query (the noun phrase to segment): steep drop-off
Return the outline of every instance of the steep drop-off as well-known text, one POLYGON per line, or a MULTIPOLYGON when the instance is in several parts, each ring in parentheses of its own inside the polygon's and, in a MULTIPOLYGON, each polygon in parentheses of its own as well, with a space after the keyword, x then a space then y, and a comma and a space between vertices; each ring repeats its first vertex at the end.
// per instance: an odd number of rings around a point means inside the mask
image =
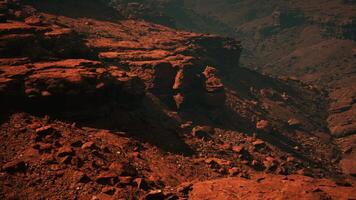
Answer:
MULTIPOLYGON (((170 25, 180 29, 189 30, 205 33, 214 33, 240 39, 242 43, 243 49, 241 59, 242 66, 275 76, 297 79, 309 84, 314 84, 328 93, 327 101, 329 101, 327 122, 329 130, 344 152, 356 146, 349 144, 356 144, 354 137, 356 131, 355 106, 355 68, 356 64, 355 49, 355 27, 356 9, 354 1, 341 1, 337 0, 327 1, 282 1, 276 0, 263 3, 253 0, 232 1, 226 0, 210 0, 168 1, 160 1, 160 6, 152 6, 178 23, 171 23, 170 25)), ((355 152, 343 155, 344 162, 352 163, 356 156, 355 152)), ((345 168, 345 172, 353 171, 353 169, 345 168)), ((153 0, 147 0, 144 2, 158 2, 153 0)))

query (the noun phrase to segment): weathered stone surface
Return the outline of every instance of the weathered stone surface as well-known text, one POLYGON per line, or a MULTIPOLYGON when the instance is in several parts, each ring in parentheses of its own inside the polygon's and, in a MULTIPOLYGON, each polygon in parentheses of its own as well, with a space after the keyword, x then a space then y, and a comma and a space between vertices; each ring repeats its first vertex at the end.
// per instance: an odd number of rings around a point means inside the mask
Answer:
POLYGON ((322 196, 330 198, 340 199, 355 198, 355 188, 351 187, 344 187, 336 186, 336 184, 331 181, 324 179, 315 179, 308 177, 296 175, 285 178, 284 176, 262 175, 262 176, 253 178, 261 180, 262 181, 255 182, 257 181, 240 178, 232 178, 208 181, 194 184, 193 188, 188 197, 193 200, 204 199, 227 199, 261 199, 259 198, 268 199, 312 199, 321 198, 322 196))

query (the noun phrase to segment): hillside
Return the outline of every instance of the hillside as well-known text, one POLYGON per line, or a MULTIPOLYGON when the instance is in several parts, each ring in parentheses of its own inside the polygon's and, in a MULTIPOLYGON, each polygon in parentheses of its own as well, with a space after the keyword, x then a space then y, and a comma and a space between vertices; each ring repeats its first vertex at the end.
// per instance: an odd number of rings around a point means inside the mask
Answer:
MULTIPOLYGON (((182 2, 172 1, 167 1, 157 9, 179 22, 184 19, 194 26, 188 26, 184 23, 171 24, 179 29, 190 30, 206 33, 213 33, 241 39, 243 48, 241 59, 241 65, 275 77, 287 77, 311 84, 327 92, 328 102, 327 120, 329 131, 345 152, 345 144, 356 143, 354 135, 356 131, 355 105, 356 91, 354 86, 356 61, 355 52, 355 29, 356 8, 354 1, 340 1, 336 0, 328 1, 280 1, 276 0, 263 4, 253 0, 232 1, 226 0, 195 0, 182 2), (174 3, 176 10, 180 10, 179 14, 168 12, 174 3)), ((351 156, 345 155, 345 159, 342 163, 352 163, 356 153, 351 156)), ((352 169, 344 169, 349 172, 352 169)))
POLYGON ((0 1, 0 141, 0 199, 202 199, 229 199, 244 198, 240 184, 245 186, 250 199, 271 198, 293 199, 298 197, 306 199, 355 198, 355 174, 352 161, 354 143, 343 135, 352 138, 354 134, 341 134, 342 141, 336 139, 329 130, 328 93, 310 83, 304 83, 294 78, 274 78, 240 66, 240 57, 243 51, 240 41, 234 38, 177 30, 163 25, 172 22, 173 17, 159 14, 160 18, 151 18, 161 11, 153 6, 152 14, 127 16, 134 12, 126 7, 127 3, 114 5, 106 1, 0 1), (282 191, 276 182, 286 182, 282 191))

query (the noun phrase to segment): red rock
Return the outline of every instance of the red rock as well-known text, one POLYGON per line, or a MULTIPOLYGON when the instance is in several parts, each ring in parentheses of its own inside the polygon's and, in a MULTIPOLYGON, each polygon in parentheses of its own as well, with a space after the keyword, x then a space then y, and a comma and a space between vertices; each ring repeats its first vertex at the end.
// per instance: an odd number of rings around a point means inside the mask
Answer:
POLYGON ((119 181, 118 176, 118 174, 112 171, 105 171, 107 172, 102 172, 97 176, 95 180, 96 180, 97 183, 104 185, 114 185, 119 181))
POLYGON ((95 143, 90 141, 91 142, 88 142, 84 143, 81 147, 83 150, 88 149, 94 149, 96 147, 95 143))
POLYGON ((192 185, 194 185, 190 182, 183 182, 185 183, 181 183, 177 188, 177 192, 185 194, 188 194, 191 189, 192 189, 192 185))
POLYGON ((256 167, 260 165, 260 164, 257 160, 253 160, 251 163, 251 165, 256 167))
POLYGON ((30 129, 32 129, 36 130, 42 126, 39 122, 33 122, 32 124, 28 125, 29 130, 30 129))
POLYGON ((257 140, 252 143, 255 148, 260 148, 265 146, 265 142, 261 140, 257 140))
POLYGON ((204 71, 203 73, 206 79, 205 84, 206 93, 205 96, 205 103, 209 106, 215 106, 219 107, 223 105, 224 105, 226 97, 225 95, 224 86, 218 76, 218 72, 216 68, 208 66, 207 66, 204 71))
POLYGON ((263 162, 264 167, 265 165, 266 170, 273 171, 275 171, 277 168, 278 162, 276 161, 277 160, 271 157, 267 157, 263 162))
POLYGON ((269 131, 270 129, 270 123, 266 120, 261 120, 256 123, 256 128, 259 130, 269 131))
POLYGON ((350 155, 346 157, 345 157, 341 160, 339 164, 342 170, 345 174, 348 174, 354 177, 356 177, 356 173, 355 164, 356 162, 355 157, 354 155, 350 155))
POLYGON ((186 130, 187 129, 191 128, 191 127, 193 123, 192 121, 189 121, 180 125, 181 128, 186 130))
POLYGON ((115 199, 112 195, 104 194, 106 193, 102 193, 97 195, 96 195, 91 198, 91 200, 115 200, 115 199))
POLYGON ((166 195, 164 194, 162 190, 153 190, 149 192, 143 197, 143 200, 161 200, 165 199, 166 195))
POLYGON ((54 130, 51 125, 49 125, 39 128, 36 129, 36 133, 39 135, 43 135, 42 136, 46 135, 51 134, 54 130))
POLYGON ((209 66, 207 66, 204 71, 203 73, 206 79, 206 88, 208 92, 215 92, 215 91, 223 89, 224 85, 222 84, 220 79, 218 78, 217 77, 218 72, 216 68, 209 66))
POLYGON ((233 151, 239 154, 243 153, 245 150, 244 146, 240 145, 238 146, 234 146, 232 149, 233 151))
POLYGON ((67 156, 59 157, 59 162, 63 164, 71 164, 72 162, 72 156, 68 155, 67 156))
POLYGON ((231 178, 218 179, 195 183, 189 193, 189 199, 194 200, 207 199, 205 200, 226 199, 303 199, 321 199, 311 192, 317 187, 322 186, 323 190, 331 199, 346 199, 351 196, 353 196, 354 190, 348 187, 335 186, 334 182, 324 179, 315 179, 308 177, 297 175, 292 175, 285 181, 285 176, 275 175, 267 175, 259 175, 251 179, 237 177, 231 178), (229 188, 227 193, 225 188, 229 188), (309 192, 300 192, 302 191, 311 191, 309 192))
POLYGON ((296 128, 302 125, 301 121, 297 119, 293 118, 288 120, 288 125, 292 127, 296 128))
POLYGON ((132 183, 133 179, 133 177, 129 176, 120 176, 119 179, 120 184, 124 185, 128 185, 132 183))
POLYGON ((27 17, 25 20, 25 23, 29 25, 39 26, 43 25, 43 22, 40 16, 29 16, 31 17, 27 17))
POLYGON ((111 164, 110 163, 109 169, 115 171, 120 174, 121 173, 123 172, 125 167, 123 163, 119 163, 115 162, 111 164))
POLYGON ((105 186, 107 187, 102 188, 102 192, 109 195, 114 195, 116 190, 115 188, 110 186, 105 186))
POLYGON ((64 146, 60 148, 59 147, 57 154, 58 158, 59 157, 71 156, 74 155, 74 151, 71 146, 64 146))
POLYGON ((230 176, 234 176, 238 174, 240 171, 240 169, 236 167, 232 167, 234 168, 230 168, 228 171, 228 172, 230 176))
POLYGON ((54 163, 56 159, 53 154, 43 154, 41 157, 41 161, 48 164, 53 163, 54 163))
POLYGON ((184 85, 184 73, 183 69, 180 69, 177 73, 175 79, 175 81, 173 87, 174 90, 183 89, 184 85))

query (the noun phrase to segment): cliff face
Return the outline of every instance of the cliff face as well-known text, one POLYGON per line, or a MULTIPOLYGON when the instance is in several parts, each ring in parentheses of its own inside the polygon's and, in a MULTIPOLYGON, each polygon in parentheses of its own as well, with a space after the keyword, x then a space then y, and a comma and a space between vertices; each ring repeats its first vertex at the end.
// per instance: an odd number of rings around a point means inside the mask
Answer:
MULTIPOLYGON (((160 25, 137 19, 125 19, 126 15, 122 12, 112 15, 101 15, 92 8, 117 13, 106 2, 92 1, 61 2, 27 1, 0 1, 1 18, 0 29, 0 144, 0 197, 4 199, 24 198, 97 199, 151 199, 200 198, 202 185, 215 183, 206 182, 194 184, 197 182, 231 176, 233 181, 242 182, 247 178, 261 182, 259 175, 263 174, 270 180, 280 180, 277 174, 288 175, 298 173, 298 182, 306 179, 304 175, 314 176, 310 180, 328 186, 317 191, 317 195, 333 195, 330 184, 351 197, 354 188, 346 187, 354 183, 350 177, 340 173, 338 162, 339 151, 327 130, 325 93, 312 86, 292 79, 275 79, 238 66, 242 48, 239 41, 218 36, 180 31, 160 25), (319 178, 331 179, 337 177, 336 186, 332 181, 319 178)), ((308 192, 312 189, 308 186, 300 189, 308 192)), ((300 192, 291 188, 291 194, 300 192)), ((218 183, 226 186, 225 179, 218 183)), ((349 167, 353 165, 347 162, 343 166, 349 167)), ((233 188, 232 194, 239 188, 233 188)), ((284 195, 276 192, 277 196, 284 195)))
POLYGON ((154 10, 162 16, 169 17, 171 22, 165 24, 180 29, 206 33, 214 33, 240 39, 244 48, 241 58, 241 65, 274 76, 292 77, 307 83, 315 85, 327 91, 329 104, 327 122, 330 133, 338 138, 346 136, 346 140, 351 143, 355 142, 352 135, 356 132, 355 127, 356 122, 355 115, 354 102, 356 91, 351 83, 355 82, 354 67, 356 62, 355 57, 355 1, 349 1, 279 1, 274 1, 264 4, 254 0, 232 1, 225 0, 221 1, 216 0, 170 1, 151 1, 139 1, 135 5, 149 5, 150 10, 154 10))
MULTIPOLYGON (((241 58, 241 65, 274 76, 292 77, 322 88, 328 92, 329 100, 328 117, 327 121, 329 130, 334 137, 342 137, 346 136, 345 140, 354 143, 353 136, 355 132, 355 115, 354 102, 356 91, 351 83, 355 82, 354 67, 356 62, 355 57, 355 1, 349 1, 273 1, 263 4, 253 0, 233 1, 222 1, 212 0, 204 1, 197 0, 193 1, 185 1, 183 8, 185 14, 171 16, 178 21, 187 18, 197 24, 193 30, 201 32, 211 32, 238 38, 242 41, 244 48, 241 58), (214 29, 207 28, 201 21, 201 17, 212 19, 207 21, 216 24, 211 27, 219 27, 214 29), (196 16, 187 15, 188 11, 196 16)), ((180 28, 191 30, 188 26, 180 28)))

